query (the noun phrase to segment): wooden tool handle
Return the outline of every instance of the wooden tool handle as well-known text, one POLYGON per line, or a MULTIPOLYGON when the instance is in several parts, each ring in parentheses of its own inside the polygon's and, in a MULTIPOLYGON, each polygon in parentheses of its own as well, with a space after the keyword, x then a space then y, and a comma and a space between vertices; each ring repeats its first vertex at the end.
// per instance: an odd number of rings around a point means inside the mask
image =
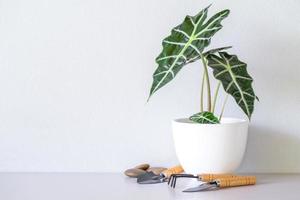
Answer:
POLYGON ((236 175, 230 174, 199 174, 198 176, 200 181, 209 182, 213 181, 217 179, 228 178, 232 178, 236 177, 236 175))
POLYGON ((254 176, 236 176, 238 177, 230 178, 221 178, 216 180, 217 183, 219 187, 223 188, 226 187, 244 186, 247 185, 254 185, 256 182, 256 177, 254 176))
POLYGON ((162 173, 165 177, 169 178, 172 174, 178 174, 183 172, 184 171, 182 167, 179 165, 174 167, 173 167, 163 171, 162 173))

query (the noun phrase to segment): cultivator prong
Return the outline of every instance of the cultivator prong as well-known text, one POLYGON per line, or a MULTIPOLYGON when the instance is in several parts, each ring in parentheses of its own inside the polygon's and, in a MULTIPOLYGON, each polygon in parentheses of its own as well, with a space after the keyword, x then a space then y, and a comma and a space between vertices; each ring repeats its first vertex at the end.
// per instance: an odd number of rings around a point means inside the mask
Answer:
POLYGON ((168 184, 169 185, 171 186, 169 187, 175 188, 176 184, 177 178, 197 178, 198 180, 198 176, 190 174, 173 174, 169 177, 168 184))

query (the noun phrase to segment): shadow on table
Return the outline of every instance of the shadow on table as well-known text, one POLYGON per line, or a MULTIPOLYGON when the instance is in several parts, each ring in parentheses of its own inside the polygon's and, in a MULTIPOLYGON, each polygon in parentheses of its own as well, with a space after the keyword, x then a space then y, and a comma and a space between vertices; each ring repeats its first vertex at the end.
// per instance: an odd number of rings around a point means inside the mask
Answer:
POLYGON ((248 142, 244 160, 239 170, 239 171, 244 172, 250 172, 273 173, 293 173, 299 172, 300 166, 300 138, 290 133, 284 133, 277 130, 272 130, 272 128, 258 127, 253 126, 249 128, 248 142))

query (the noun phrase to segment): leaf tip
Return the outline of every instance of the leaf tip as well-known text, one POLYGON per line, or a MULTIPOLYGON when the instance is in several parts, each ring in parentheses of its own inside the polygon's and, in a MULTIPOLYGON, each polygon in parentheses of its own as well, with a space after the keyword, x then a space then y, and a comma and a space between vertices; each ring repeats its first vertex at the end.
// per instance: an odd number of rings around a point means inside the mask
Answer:
POLYGON ((222 10, 220 13, 224 19, 226 17, 230 14, 230 10, 228 9, 224 9, 226 10, 222 10))
POLYGON ((230 10, 229 9, 225 9, 224 12, 228 14, 226 15, 230 14, 230 10))
POLYGON ((153 93, 150 93, 147 99, 146 103, 148 103, 150 101, 150 97, 151 98, 153 93))

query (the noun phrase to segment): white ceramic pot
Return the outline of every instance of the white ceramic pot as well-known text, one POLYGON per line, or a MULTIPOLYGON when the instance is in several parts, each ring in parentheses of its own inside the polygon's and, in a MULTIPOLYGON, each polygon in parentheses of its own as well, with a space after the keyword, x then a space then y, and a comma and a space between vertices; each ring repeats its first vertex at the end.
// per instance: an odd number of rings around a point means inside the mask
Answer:
POLYGON ((232 172, 238 168, 242 161, 246 147, 248 131, 248 121, 246 120, 231 118, 223 118, 220 124, 199 124, 191 122, 189 119, 177 119, 172 122, 173 134, 173 138, 174 140, 176 153, 180 163, 184 169, 186 173, 194 174, 205 173, 228 173, 232 172))

